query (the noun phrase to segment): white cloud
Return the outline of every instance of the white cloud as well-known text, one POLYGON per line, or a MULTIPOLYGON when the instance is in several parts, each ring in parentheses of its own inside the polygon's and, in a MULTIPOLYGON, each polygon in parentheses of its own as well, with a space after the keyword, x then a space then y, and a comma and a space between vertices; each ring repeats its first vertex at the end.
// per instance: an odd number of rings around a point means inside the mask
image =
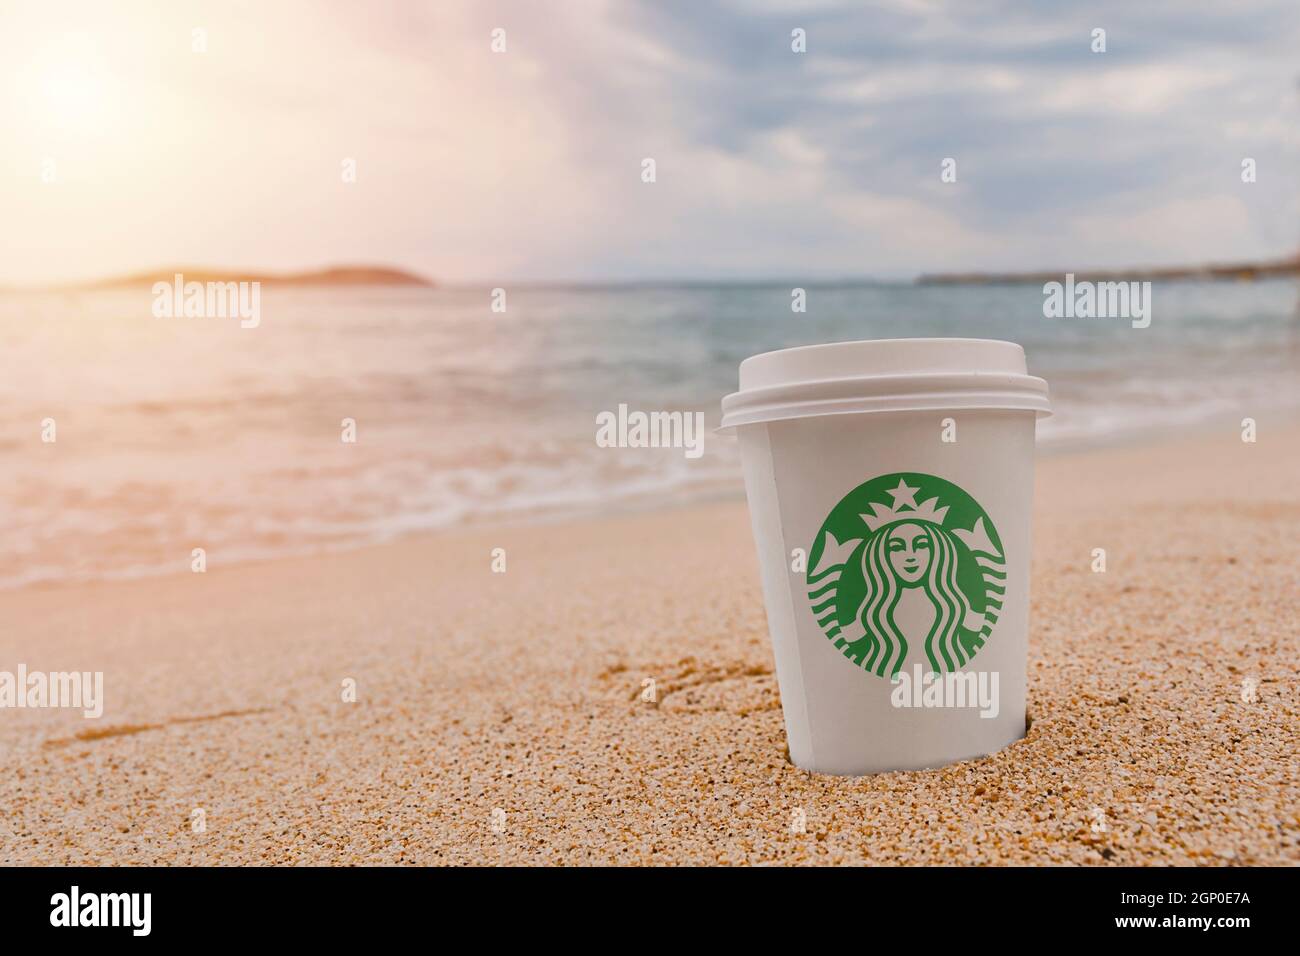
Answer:
MULTIPOLYGON (((1111 53, 1086 51, 1091 20, 999 4, 894 3, 864 13, 851 3, 810 3, 799 8, 597 2, 468 4, 209 5, 181 0, 161 12, 152 4, 5 7, 0 16, 0 117, 9 139, 0 157, 0 200, 8 229, 22 236, 0 264, 0 282, 98 274, 178 261, 286 269, 340 261, 391 261, 447 279, 589 278, 789 272, 855 273, 1037 267, 1084 259, 1093 264, 1237 258, 1292 248, 1300 152, 1292 48, 1300 39, 1300 18, 1264 0, 1230 20, 1172 5, 1101 4, 1095 15, 1111 29, 1111 53), (24 93, 33 53, 71 24, 98 44, 95 62, 117 107, 108 128, 52 129, 51 114, 24 93), (1261 181, 1238 196, 1235 172, 1242 155, 1260 159, 1261 181), (41 188, 37 172, 47 154, 61 160, 59 189, 41 188), (337 171, 344 156, 358 159, 359 182, 344 189, 337 171), (209 53, 190 53, 190 29, 199 22, 209 30, 209 53), (809 29, 809 53, 791 54, 788 39, 794 24, 809 29), (959 158, 959 184, 938 183, 942 157, 959 158), (659 163, 659 183, 640 183, 640 160, 650 155, 659 163), (507 28, 509 53, 490 52, 489 30, 507 28)), ((97 99, 74 70, 61 88, 66 120, 97 99)))
POLYGON ((1039 113, 1052 113, 1064 116, 1079 113, 1105 114, 1110 113, 1153 114, 1179 106, 1195 105, 1196 97, 1208 90, 1223 87, 1234 78, 1228 70, 1202 68, 1188 65, 1173 64, 1114 67, 1098 70, 1095 74, 1085 71, 1076 73, 1042 89, 1035 102, 1039 113))

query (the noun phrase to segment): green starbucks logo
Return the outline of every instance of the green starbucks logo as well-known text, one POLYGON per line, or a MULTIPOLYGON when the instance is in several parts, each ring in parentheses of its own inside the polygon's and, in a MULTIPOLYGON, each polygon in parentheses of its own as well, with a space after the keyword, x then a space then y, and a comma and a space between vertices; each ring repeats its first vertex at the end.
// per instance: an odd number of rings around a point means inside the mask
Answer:
POLYGON ((1006 589, 1005 555, 997 532, 983 508, 961 488, 941 478, 917 473, 894 473, 873 478, 850 491, 827 516, 809 553, 808 592, 811 609, 824 633, 847 659, 871 673, 892 679, 907 661, 926 661, 934 672, 954 671, 966 665, 987 641, 1001 611, 1006 589))

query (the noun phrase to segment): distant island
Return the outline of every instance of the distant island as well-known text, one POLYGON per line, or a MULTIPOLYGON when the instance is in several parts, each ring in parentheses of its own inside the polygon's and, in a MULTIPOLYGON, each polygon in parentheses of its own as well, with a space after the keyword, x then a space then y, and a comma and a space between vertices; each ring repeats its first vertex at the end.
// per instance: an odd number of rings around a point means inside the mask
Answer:
POLYGON ((340 266, 313 271, 281 274, 246 272, 237 270, 221 271, 206 269, 167 268, 75 284, 73 288, 89 290, 151 287, 156 281, 171 284, 177 274, 183 275, 185 283, 194 282, 259 282, 266 286, 293 287, 400 286, 433 288, 437 285, 431 280, 413 273, 393 268, 368 266, 340 266))
POLYGON ((918 285, 948 285, 1037 284, 1061 280, 1062 276, 1072 272, 1079 280, 1109 281, 1180 280, 1252 280, 1271 277, 1300 275, 1300 254, 1293 257, 1272 261, 1230 264, 1215 264, 1187 267, 1112 269, 1079 269, 1006 273, 947 273, 923 274, 915 280, 918 285))

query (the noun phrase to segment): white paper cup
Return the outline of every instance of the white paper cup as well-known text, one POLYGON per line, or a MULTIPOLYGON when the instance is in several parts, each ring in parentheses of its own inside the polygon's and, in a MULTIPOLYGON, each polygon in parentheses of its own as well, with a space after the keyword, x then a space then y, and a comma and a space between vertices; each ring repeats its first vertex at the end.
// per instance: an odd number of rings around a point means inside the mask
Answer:
POLYGON ((932 767, 997 751, 1024 736, 1031 507, 1036 416, 1050 414, 1046 382, 1026 374, 1024 351, 1014 343, 967 339, 896 339, 810 346, 752 356, 740 365, 740 390, 724 399, 721 430, 737 432, 792 762, 805 770, 848 775, 932 767))

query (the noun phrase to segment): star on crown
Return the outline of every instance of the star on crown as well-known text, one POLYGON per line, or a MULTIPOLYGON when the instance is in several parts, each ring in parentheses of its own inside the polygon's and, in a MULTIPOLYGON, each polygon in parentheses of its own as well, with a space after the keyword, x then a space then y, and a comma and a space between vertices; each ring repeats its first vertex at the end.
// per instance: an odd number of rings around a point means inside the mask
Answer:
POLYGON ((871 502, 871 515, 859 514, 871 531, 875 531, 884 525, 894 522, 904 520, 926 521, 937 525, 942 525, 950 506, 937 507, 937 497, 927 499, 918 505, 914 496, 921 489, 907 485, 901 478, 898 487, 887 492, 895 500, 892 506, 871 502))

